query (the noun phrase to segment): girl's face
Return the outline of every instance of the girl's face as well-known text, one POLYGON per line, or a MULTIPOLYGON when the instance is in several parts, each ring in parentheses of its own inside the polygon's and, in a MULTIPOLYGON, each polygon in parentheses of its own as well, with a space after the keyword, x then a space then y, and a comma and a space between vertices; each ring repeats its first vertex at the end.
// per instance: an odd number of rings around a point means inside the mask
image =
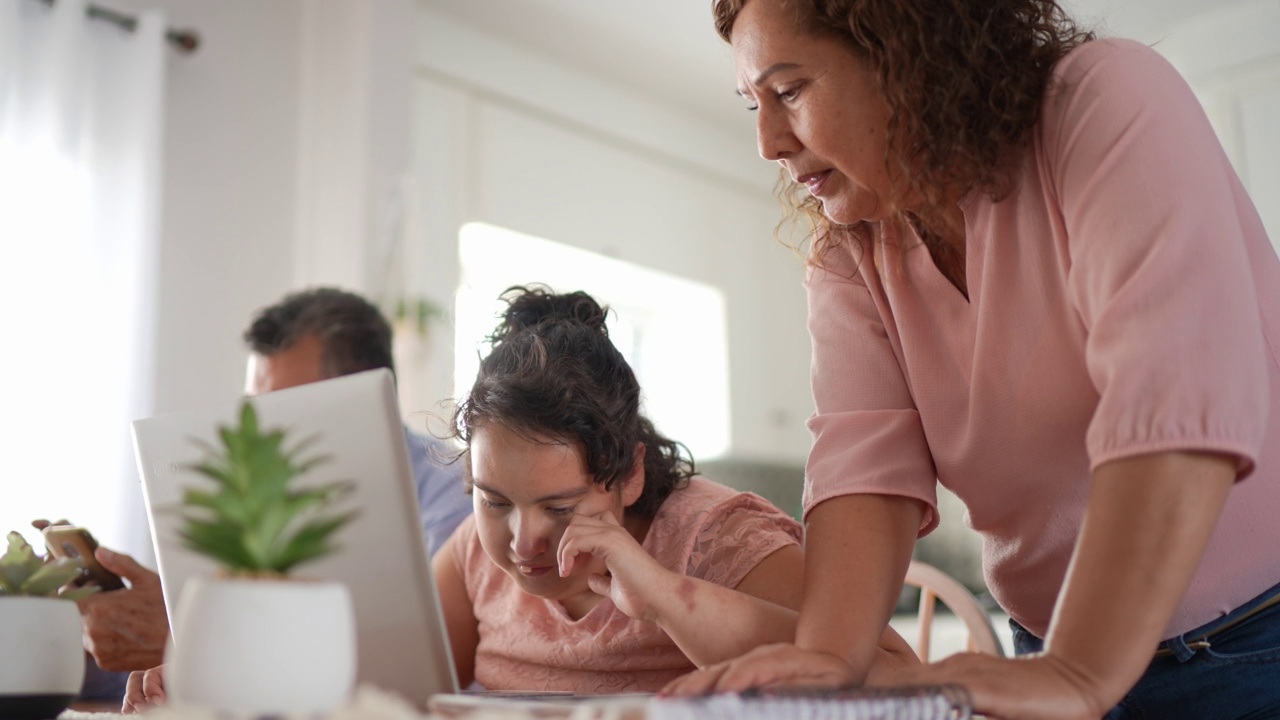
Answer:
POLYGON ((643 468, 611 491, 593 480, 587 469, 584 453, 579 445, 531 441, 497 423, 488 423, 475 430, 471 439, 469 456, 477 530, 481 544, 488 557, 526 592, 544 598, 564 602, 594 595, 586 584, 590 574, 604 572, 603 564, 594 558, 577 558, 570 577, 560 578, 556 554, 564 531, 574 514, 597 515, 608 511, 624 525, 624 509, 638 499, 643 486, 643 468))
POLYGON ((824 215, 837 224, 882 220, 891 214, 891 185, 885 163, 889 109, 865 63, 844 42, 833 37, 809 35, 799 28, 794 10, 784 8, 779 0, 748 0, 733 25, 731 43, 740 93, 756 114, 758 146, 762 158, 777 161, 794 181, 807 186, 810 193, 822 201, 824 215))

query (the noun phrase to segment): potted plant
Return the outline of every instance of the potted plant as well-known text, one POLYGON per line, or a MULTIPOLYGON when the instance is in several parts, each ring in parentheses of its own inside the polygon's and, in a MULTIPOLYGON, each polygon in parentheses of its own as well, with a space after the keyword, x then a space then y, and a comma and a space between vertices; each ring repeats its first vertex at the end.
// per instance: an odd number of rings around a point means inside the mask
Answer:
POLYGON ((166 689, 174 704, 193 704, 244 715, 285 715, 322 713, 339 707, 349 696, 355 677, 355 631, 350 595, 344 584, 300 579, 290 575, 295 567, 336 551, 333 537, 356 513, 322 514, 333 502, 353 488, 349 482, 332 482, 301 488, 293 481, 325 461, 322 456, 303 457, 310 440, 288 447, 285 429, 261 429, 252 403, 243 402, 237 427, 219 427, 220 447, 201 442, 207 457, 188 468, 213 485, 185 488, 181 503, 182 523, 180 534, 186 547, 215 561, 221 569, 216 577, 194 577, 183 590, 174 621, 174 645, 167 660, 166 689))
POLYGON ((84 668, 80 616, 73 601, 97 591, 96 587, 63 589, 82 572, 79 561, 67 557, 46 563, 16 531, 7 535, 7 550, 0 558, 0 717, 12 720, 36 720, 55 717, 78 696, 83 680, 84 668))

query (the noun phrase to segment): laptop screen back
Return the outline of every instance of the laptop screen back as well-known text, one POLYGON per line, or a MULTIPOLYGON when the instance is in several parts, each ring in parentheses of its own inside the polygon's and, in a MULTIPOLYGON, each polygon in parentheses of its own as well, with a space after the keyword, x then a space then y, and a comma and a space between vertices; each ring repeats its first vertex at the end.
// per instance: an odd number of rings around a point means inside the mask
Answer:
MULTIPOLYGON (((433 693, 458 692, 452 659, 418 516, 418 505, 392 378, 385 368, 260 395, 252 400, 263 427, 287 427, 292 443, 317 435, 311 451, 331 459, 294 481, 301 487, 339 480, 354 480, 355 489, 332 510, 356 509, 360 514, 336 534, 337 553, 296 568, 295 576, 344 582, 350 590, 357 622, 358 681, 393 691, 424 708, 433 693)), ((136 451, 167 610, 172 619, 187 578, 217 570, 212 562, 184 548, 178 534, 180 519, 177 507, 185 487, 207 487, 208 481, 185 467, 204 457, 194 438, 217 446, 216 427, 235 423, 240 399, 230 400, 223 406, 139 420, 133 423, 136 451)))

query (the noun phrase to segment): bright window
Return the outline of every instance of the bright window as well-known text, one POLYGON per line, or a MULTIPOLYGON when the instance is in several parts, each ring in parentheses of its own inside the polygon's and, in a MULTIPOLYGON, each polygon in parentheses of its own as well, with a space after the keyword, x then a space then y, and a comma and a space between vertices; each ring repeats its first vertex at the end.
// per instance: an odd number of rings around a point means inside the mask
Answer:
POLYGON ((4 404, 0 427, 5 459, 3 499, 0 503, 0 535, 16 529, 35 545, 40 535, 28 525, 36 517, 71 518, 101 536, 114 537, 118 475, 128 446, 122 425, 113 413, 121 407, 127 373, 117 348, 124 341, 107 309, 118 304, 105 277, 115 259, 107 249, 94 244, 90 223, 94 198, 86 171, 49 143, 18 143, 0 136, 0 269, 0 306, 4 307, 6 346, 0 365, 0 395, 4 404))
POLYGON ((464 396, 474 380, 481 356, 489 350, 484 338, 494 330, 498 314, 506 307, 497 297, 510 286, 543 283, 556 292, 585 291, 612 310, 609 323, 610 337, 637 374, 643 393, 643 411, 666 436, 684 443, 699 460, 725 455, 729 447, 729 406, 725 306, 723 294, 714 287, 563 244, 480 223, 468 223, 460 232, 461 282, 455 305, 455 396, 464 396))

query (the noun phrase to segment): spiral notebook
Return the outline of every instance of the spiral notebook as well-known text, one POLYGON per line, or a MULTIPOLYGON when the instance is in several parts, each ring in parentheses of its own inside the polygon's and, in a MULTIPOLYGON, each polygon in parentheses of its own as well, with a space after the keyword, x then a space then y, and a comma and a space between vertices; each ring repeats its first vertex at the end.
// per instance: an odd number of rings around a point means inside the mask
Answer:
POLYGON ((823 690, 768 690, 685 699, 655 699, 649 703, 646 720, 868 720, 965 720, 972 717, 970 698, 963 688, 956 686, 930 686, 823 690))

